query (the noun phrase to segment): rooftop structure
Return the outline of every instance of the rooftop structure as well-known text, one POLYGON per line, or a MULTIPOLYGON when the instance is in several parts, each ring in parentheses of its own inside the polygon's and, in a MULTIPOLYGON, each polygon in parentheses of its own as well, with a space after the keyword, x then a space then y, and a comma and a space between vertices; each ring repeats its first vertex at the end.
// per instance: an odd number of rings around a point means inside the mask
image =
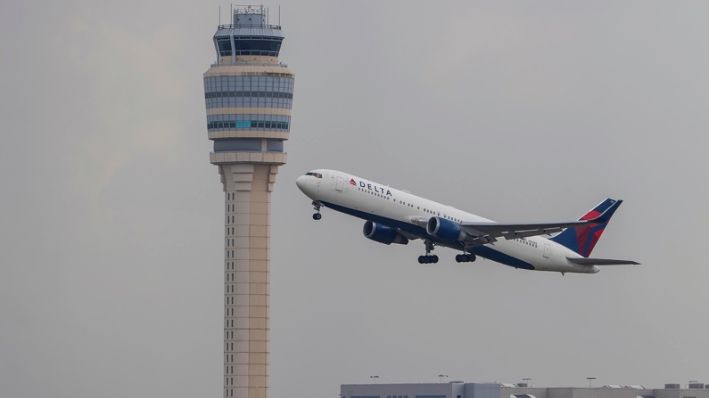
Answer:
POLYGON ((365 384, 342 384, 340 398, 709 398, 709 385, 697 382, 689 383, 686 388, 676 384, 667 384, 664 388, 658 389, 648 388, 638 385, 606 385, 602 387, 531 387, 526 383, 509 384, 493 383, 468 383, 460 381, 445 383, 365 384))

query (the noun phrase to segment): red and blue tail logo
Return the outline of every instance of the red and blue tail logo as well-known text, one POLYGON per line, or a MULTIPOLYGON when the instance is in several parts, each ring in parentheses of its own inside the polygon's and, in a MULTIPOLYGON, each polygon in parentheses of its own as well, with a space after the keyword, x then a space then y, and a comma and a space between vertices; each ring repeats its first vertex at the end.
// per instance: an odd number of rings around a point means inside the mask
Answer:
POLYGON ((609 198, 581 217, 579 220, 594 220, 598 221, 591 224, 568 228, 550 239, 570 249, 585 257, 588 257, 599 240, 608 222, 613 214, 623 201, 609 198))

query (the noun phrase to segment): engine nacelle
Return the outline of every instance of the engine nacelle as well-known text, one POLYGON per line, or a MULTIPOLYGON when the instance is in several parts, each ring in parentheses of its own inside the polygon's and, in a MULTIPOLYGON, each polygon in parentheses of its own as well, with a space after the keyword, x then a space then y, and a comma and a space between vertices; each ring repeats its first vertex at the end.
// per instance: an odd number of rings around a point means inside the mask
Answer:
POLYGON ((426 228, 427 233, 441 240, 448 242, 456 242, 461 240, 464 238, 464 234, 460 227, 460 225, 447 219, 439 217, 431 217, 427 223, 426 228))
POLYGON ((408 239, 400 234, 397 229, 384 225, 375 223, 371 221, 368 221, 364 224, 363 231, 364 236, 372 240, 388 245, 392 243, 408 245, 408 239))

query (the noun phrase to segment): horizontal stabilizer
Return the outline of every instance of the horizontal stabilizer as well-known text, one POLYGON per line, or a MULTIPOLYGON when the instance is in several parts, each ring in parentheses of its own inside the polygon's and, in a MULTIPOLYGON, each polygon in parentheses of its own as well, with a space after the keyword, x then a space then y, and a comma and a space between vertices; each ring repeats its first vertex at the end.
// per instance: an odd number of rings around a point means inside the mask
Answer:
POLYGON ((585 265, 590 266, 595 265, 599 266, 612 265, 639 265, 639 263, 634 261, 628 260, 605 259, 599 258, 567 258, 569 262, 580 265, 585 265))

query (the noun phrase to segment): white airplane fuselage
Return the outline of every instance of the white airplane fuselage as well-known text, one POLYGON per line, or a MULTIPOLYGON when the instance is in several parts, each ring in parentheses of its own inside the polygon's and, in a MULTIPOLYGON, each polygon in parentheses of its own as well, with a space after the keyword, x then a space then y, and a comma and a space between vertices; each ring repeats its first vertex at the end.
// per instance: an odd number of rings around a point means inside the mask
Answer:
POLYGON ((319 169, 300 177, 295 181, 298 187, 317 204, 369 221, 393 228, 409 239, 421 239, 430 241, 436 245, 468 252, 512 267, 533 270, 567 273, 598 273, 599 267, 592 265, 582 265, 571 263, 568 258, 581 258, 579 254, 570 249, 542 236, 535 236, 518 239, 501 239, 493 243, 480 245, 466 249, 458 242, 443 241, 427 233, 426 227, 413 221, 441 217, 457 223, 476 222, 493 222, 488 219, 372 181, 335 170, 319 169))

